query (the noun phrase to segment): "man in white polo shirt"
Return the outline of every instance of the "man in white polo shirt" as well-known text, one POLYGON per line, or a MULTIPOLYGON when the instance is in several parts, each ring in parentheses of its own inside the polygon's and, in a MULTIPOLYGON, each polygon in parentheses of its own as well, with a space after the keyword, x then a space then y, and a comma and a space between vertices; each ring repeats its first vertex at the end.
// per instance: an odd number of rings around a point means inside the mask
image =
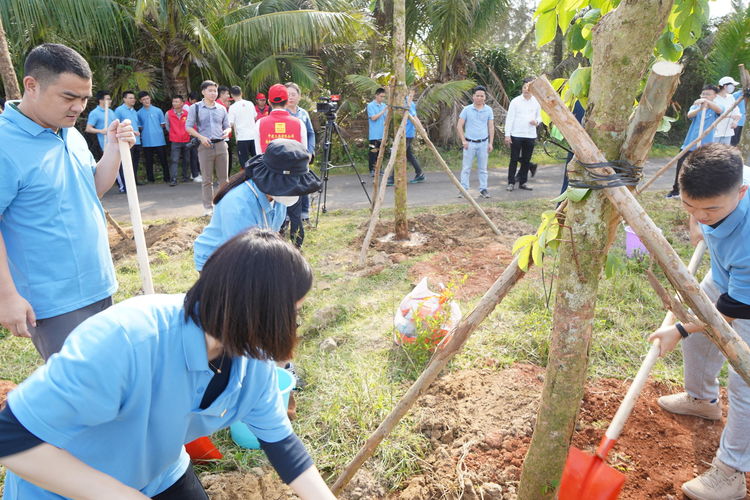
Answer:
POLYGON ((229 109, 228 116, 229 122, 233 129, 237 143, 237 147, 240 165, 242 169, 248 160, 257 154, 254 139, 256 132, 256 109, 252 102, 242 99, 242 89, 238 86, 231 86, 230 91, 233 98, 234 102, 229 109))
POLYGON ((535 98, 529 93, 529 84, 534 79, 528 78, 523 81, 522 94, 514 98, 509 105, 505 123, 505 143, 511 147, 511 153, 508 172, 508 191, 513 191, 517 180, 520 189, 529 191, 533 188, 526 186, 530 164, 537 135, 537 127, 541 122, 541 107, 535 98), (516 177, 516 171, 520 159, 521 167, 516 177))

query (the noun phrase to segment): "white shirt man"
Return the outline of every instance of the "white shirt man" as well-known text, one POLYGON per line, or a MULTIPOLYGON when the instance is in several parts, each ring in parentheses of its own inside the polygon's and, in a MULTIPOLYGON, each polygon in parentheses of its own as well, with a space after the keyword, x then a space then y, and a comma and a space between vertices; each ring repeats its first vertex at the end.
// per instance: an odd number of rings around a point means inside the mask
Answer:
POLYGON ((233 97, 234 103, 230 106, 228 114, 228 120, 234 131, 237 144, 240 166, 244 167, 248 159, 256 155, 256 149, 254 139, 257 133, 256 116, 256 110, 254 104, 249 101, 242 99, 242 94, 241 89, 237 86, 233 86, 230 90, 233 97))
POLYGON ((529 91, 529 85, 532 79, 525 79, 522 89, 522 94, 514 98, 509 105, 505 123, 505 143, 511 147, 511 154, 508 172, 508 191, 513 191, 516 181, 519 185, 519 189, 532 190, 526 184, 537 133, 536 127, 541 123, 541 108, 538 102, 529 91), (517 165, 520 159, 521 166, 516 176, 517 165))

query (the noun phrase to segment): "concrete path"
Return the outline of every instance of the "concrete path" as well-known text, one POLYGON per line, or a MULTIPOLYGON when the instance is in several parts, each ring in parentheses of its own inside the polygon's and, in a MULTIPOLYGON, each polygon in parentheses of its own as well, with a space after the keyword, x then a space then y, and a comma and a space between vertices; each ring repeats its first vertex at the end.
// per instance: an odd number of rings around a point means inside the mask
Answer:
MULTIPOLYGON (((202 216, 201 184, 190 182, 171 187, 163 183, 139 186, 138 191, 142 217, 146 220, 166 218, 202 216)), ((542 198, 553 199, 559 194, 562 178, 563 165, 540 165, 536 176, 527 183, 534 191, 506 191, 507 169, 489 169, 489 183, 490 199, 479 199, 484 203, 542 198)), ((469 206, 467 201, 457 197, 458 192, 445 172, 426 172, 426 182, 408 186, 408 202, 410 206, 425 206, 449 204, 464 204, 469 206)), ((329 177, 327 204, 328 210, 366 208, 368 201, 356 175, 346 174, 329 177)), ((101 202, 116 220, 129 221, 127 197, 119 193, 115 187, 106 194, 101 202)), ((650 190, 665 191, 670 190, 673 180, 673 172, 668 172, 657 180, 650 190)), ((666 163, 669 159, 657 159, 647 162, 645 169, 645 179, 650 178, 653 173, 666 163)), ((478 198, 476 168, 471 177, 471 194, 478 198)), ((383 207, 393 207, 393 188, 388 188, 383 207)), ((372 191, 372 180, 365 171, 362 178, 368 191, 372 191)), ((461 168, 454 168, 454 174, 458 176, 461 168)), ((413 176, 411 169, 408 175, 413 176)))

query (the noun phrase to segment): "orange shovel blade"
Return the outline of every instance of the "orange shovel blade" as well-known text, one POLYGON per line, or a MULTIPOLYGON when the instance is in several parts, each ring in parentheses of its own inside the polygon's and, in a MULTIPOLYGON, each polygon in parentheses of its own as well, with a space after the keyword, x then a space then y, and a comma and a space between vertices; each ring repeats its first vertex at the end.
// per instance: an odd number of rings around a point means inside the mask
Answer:
POLYGON ((616 500, 625 483, 625 476, 620 472, 607 465, 600 457, 588 455, 575 447, 571 447, 562 477, 558 496, 558 500, 616 500))

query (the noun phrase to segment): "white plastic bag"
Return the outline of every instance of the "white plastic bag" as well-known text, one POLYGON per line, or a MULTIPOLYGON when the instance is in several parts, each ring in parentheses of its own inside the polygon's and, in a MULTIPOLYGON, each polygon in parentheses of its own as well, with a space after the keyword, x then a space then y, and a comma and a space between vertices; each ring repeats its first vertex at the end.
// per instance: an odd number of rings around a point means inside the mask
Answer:
POLYGON ((394 315, 395 334, 394 339, 397 344, 410 343, 415 342, 417 335, 417 323, 421 322, 426 328, 431 318, 438 318, 441 314, 446 318, 441 325, 434 327, 428 340, 433 346, 440 346, 448 342, 450 336, 449 334, 462 318, 462 314, 459 305, 453 300, 447 299, 444 286, 439 284, 444 293, 437 293, 429 289, 428 278, 423 278, 410 293, 406 295, 397 308, 394 315))

